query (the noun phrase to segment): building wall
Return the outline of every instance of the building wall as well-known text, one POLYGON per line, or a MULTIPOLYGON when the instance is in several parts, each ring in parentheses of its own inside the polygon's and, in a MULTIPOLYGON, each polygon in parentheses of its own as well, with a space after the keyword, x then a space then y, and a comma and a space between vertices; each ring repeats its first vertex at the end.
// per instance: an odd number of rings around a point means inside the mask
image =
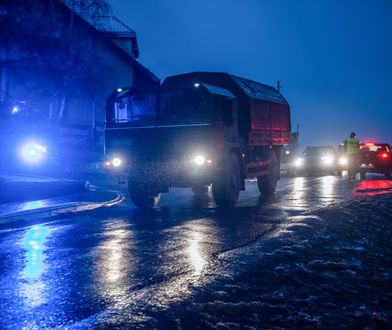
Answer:
MULTIPOLYGON (((63 126, 77 125, 79 130, 86 130, 92 134, 87 134, 85 143, 102 143, 101 138, 96 139, 96 131, 102 131, 106 99, 117 87, 132 86, 139 80, 147 84, 154 84, 150 76, 134 78, 134 61, 131 57, 109 40, 108 36, 99 32, 57 0, 7 0, 0 4, 0 43, 1 101, 9 106, 16 102, 26 115, 20 116, 21 126, 27 125, 36 118, 43 118, 42 131, 50 135, 57 135, 58 141, 67 141, 66 134, 61 134, 63 126)), ((146 74, 138 70, 138 75, 146 74)))

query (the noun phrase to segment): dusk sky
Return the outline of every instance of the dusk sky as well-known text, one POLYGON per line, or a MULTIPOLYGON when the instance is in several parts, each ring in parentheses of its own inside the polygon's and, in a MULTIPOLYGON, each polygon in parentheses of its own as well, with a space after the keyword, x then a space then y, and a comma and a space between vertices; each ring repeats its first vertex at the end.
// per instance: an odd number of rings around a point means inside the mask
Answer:
POLYGON ((194 71, 223 71, 275 86, 277 80, 281 80, 282 92, 291 106, 293 130, 299 123, 301 150, 308 145, 337 144, 346 138, 351 131, 356 131, 360 140, 376 140, 392 143, 392 0, 328 0, 323 1, 287 0, 149 0, 139 1, 111 0, 115 15, 137 32, 140 49, 139 61, 163 80, 168 75, 194 71))

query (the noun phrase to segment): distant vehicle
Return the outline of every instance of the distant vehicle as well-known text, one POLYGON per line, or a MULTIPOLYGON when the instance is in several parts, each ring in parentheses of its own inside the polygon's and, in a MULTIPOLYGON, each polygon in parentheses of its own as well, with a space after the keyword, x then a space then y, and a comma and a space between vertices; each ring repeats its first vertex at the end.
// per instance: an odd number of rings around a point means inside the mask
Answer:
POLYGON ((384 174, 385 178, 390 179, 392 171, 392 149, 391 145, 384 143, 377 143, 370 142, 366 143, 360 143, 359 160, 359 170, 361 179, 365 179, 368 172, 375 173, 379 173, 384 174))
POLYGON ((324 173, 332 174, 336 174, 340 170, 338 153, 333 147, 329 146, 309 146, 304 150, 302 157, 296 159, 293 164, 292 171, 294 175, 314 174, 319 173, 326 174, 324 173))
POLYGON ((168 191, 170 186, 191 187, 195 195, 205 195, 212 183, 212 193, 217 206, 234 206, 238 200, 240 190, 245 190, 245 178, 257 178, 259 192, 268 195, 274 193, 280 174, 280 161, 282 146, 289 143, 290 129, 290 111, 288 103, 275 88, 226 73, 195 72, 166 78, 160 87, 155 90, 146 91, 129 88, 119 88, 108 98, 105 134, 106 167, 127 176, 130 195, 135 205, 142 207, 155 206, 160 193, 168 191))
POLYGON ((339 167, 338 170, 339 174, 342 175, 343 173, 343 171, 347 171, 348 169, 348 160, 346 154, 345 148, 345 144, 343 143, 341 143, 341 144, 337 146, 338 162, 339 167))

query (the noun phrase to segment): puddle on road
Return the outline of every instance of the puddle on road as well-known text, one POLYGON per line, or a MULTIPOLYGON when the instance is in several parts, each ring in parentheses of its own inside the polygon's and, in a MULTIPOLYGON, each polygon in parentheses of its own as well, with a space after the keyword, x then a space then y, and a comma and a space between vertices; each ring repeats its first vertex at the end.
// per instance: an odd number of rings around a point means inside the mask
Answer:
POLYGON ((371 196, 389 193, 392 193, 392 180, 364 180, 360 182, 360 183, 357 187, 356 191, 355 191, 354 195, 361 196, 371 196))

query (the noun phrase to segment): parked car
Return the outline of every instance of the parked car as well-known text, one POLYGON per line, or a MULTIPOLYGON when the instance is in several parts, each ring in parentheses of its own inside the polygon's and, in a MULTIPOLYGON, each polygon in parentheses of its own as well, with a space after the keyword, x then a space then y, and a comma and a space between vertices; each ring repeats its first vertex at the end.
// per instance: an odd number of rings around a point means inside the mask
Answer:
POLYGON ((361 179, 366 179, 366 173, 379 173, 384 174, 385 178, 390 179, 392 171, 392 148, 390 144, 384 143, 375 143, 371 142, 367 143, 360 143, 359 160, 359 170, 361 179))
POLYGON ((302 157, 298 158, 294 161, 292 173, 296 175, 311 174, 320 173, 337 174, 340 170, 338 152, 331 146, 309 146, 304 150, 302 157))

